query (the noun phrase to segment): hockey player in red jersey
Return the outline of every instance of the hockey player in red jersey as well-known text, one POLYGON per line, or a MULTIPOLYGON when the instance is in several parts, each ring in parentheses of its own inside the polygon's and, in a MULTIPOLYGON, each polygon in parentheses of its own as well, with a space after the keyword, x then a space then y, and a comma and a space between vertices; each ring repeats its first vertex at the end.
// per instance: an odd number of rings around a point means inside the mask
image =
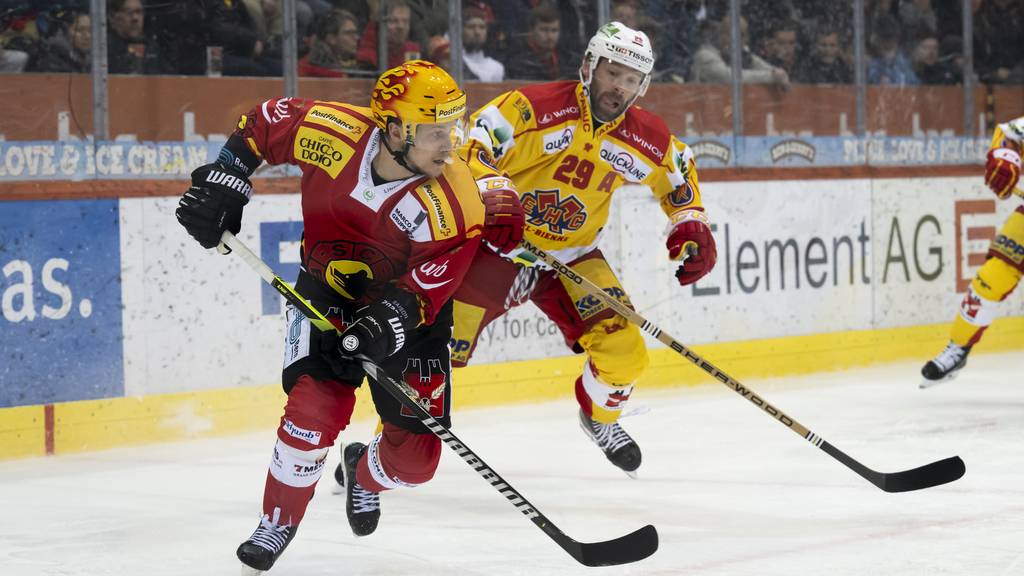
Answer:
MULTIPOLYGON (((334 102, 282 98, 269 100, 243 115, 216 162, 197 169, 176 213, 180 222, 204 248, 216 247, 224 230, 237 231, 252 189, 248 178, 261 163, 297 165, 302 170, 301 197, 304 230, 297 290, 343 331, 341 336, 316 331, 301 313, 289 306, 282 384, 288 395, 267 477, 259 526, 237 550, 238 559, 255 571, 269 570, 296 533, 323 469, 328 452, 352 415, 356 391, 366 375, 355 356, 368 356, 394 378, 404 380, 428 402, 431 415, 448 427, 451 378, 449 348, 452 320, 451 297, 463 279, 484 234, 485 209, 480 188, 465 163, 452 161, 457 123, 466 111, 466 95, 439 66, 414 60, 382 74, 373 91, 369 108, 334 102)), ((428 482, 439 464, 440 440, 371 378, 368 384, 384 429, 366 445, 351 443, 343 451, 349 523, 356 536, 372 533, 378 524, 381 491, 428 482)), ((508 196, 507 180, 491 178, 487 198, 508 196)), ((494 242, 509 241, 510 227, 495 228, 494 242)))
MULTIPOLYGON (((612 194, 623 184, 647 186, 668 218, 667 245, 669 259, 684 261, 675 274, 680 285, 692 284, 709 272, 716 262, 716 247, 701 201, 694 155, 686 145, 673 136, 661 118, 632 104, 645 93, 655 61, 648 36, 615 21, 601 27, 590 41, 579 70, 580 80, 529 85, 500 95, 470 116, 467 142, 459 151, 477 175, 498 171, 512 178, 526 215, 526 236, 530 242, 565 262, 628 305, 629 300, 598 246, 601 230, 607 223, 612 194)), ((632 476, 642 461, 639 446, 617 422, 637 380, 649 362, 640 330, 574 284, 537 264, 528 251, 483 248, 455 297, 455 329, 453 339, 453 364, 466 365, 482 330, 512 307, 531 301, 559 326, 569 348, 587 354, 575 383, 581 427, 611 462, 632 476)))

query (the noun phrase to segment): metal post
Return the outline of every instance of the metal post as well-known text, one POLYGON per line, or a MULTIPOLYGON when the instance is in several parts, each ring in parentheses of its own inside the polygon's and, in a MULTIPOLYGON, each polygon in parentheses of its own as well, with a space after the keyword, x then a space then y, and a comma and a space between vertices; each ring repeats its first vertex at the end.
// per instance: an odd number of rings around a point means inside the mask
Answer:
POLYGON ((856 102, 856 123, 855 130, 857 136, 862 137, 866 135, 866 43, 864 13, 864 0, 855 0, 853 17, 854 27, 854 42, 856 102))
POLYGON ((739 161, 739 139, 743 133, 743 96, 742 73, 742 54, 743 46, 741 30, 740 0, 730 0, 731 50, 732 90, 733 134, 735 156, 739 161))
POLYGON ((92 84, 93 104, 93 126, 94 142, 109 141, 108 99, 108 85, 107 31, 106 0, 91 0, 90 5, 91 33, 92 84))
POLYGON ((599 27, 610 21, 610 0, 598 0, 596 4, 597 14, 597 26, 599 27))
POLYGON ((964 136, 971 137, 974 130, 974 91, 975 85, 974 81, 973 52, 973 11, 972 0, 963 0, 962 8, 963 68, 964 108, 964 136))
POLYGON ((387 25, 386 20, 388 13, 388 2, 385 0, 381 0, 377 17, 378 33, 378 72, 382 73, 389 69, 388 64, 389 61, 387 35, 387 25))
POLYGON ((448 2, 449 10, 449 26, 450 72, 458 84, 461 86, 464 80, 463 51, 463 25, 462 2, 458 0, 448 2))
POLYGON ((297 86, 297 28, 295 0, 283 0, 283 29, 282 48, 284 87, 284 95, 288 97, 294 97, 298 95, 297 86))

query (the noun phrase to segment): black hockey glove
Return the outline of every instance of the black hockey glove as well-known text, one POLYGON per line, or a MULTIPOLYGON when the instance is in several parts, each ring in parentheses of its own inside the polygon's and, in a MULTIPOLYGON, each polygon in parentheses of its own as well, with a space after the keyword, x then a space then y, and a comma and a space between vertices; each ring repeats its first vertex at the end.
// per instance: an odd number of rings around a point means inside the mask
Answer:
POLYGON ((191 173, 192 185, 183 196, 176 211, 176 217, 189 234, 205 248, 213 248, 219 244, 223 232, 227 230, 237 234, 240 229, 243 206, 248 203, 252 190, 251 184, 246 176, 236 169, 225 167, 219 163, 203 165, 191 173))
POLYGON ((357 311, 357 319, 341 335, 337 349, 343 358, 352 358, 362 355, 377 363, 391 356, 403 348, 408 332, 417 326, 420 320, 419 302, 414 294, 395 288, 379 301, 357 311))

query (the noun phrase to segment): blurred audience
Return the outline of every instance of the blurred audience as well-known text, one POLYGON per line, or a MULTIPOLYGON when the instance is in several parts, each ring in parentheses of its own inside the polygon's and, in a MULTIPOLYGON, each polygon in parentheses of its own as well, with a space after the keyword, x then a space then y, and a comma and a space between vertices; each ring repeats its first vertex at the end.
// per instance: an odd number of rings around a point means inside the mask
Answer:
POLYGON ((108 32, 107 37, 108 71, 113 74, 159 73, 159 61, 156 44, 144 35, 145 11, 142 0, 107 0, 108 32))
POLYGON ((229 76, 280 76, 282 68, 279 52, 274 50, 272 40, 267 36, 268 32, 266 19, 261 2, 257 0, 216 0, 209 5, 210 46, 222 47, 223 74, 229 76))
POLYGON ((642 14, 638 0, 612 0, 610 8, 610 20, 619 22, 633 29, 641 29, 640 23, 642 14))
POLYGON ((84 73, 91 71, 91 19, 89 13, 68 13, 68 20, 59 26, 59 31, 45 42, 39 58, 33 67, 33 71, 48 72, 84 73))
POLYGON ((922 30, 919 34, 911 58, 912 66, 917 77, 922 84, 935 85, 950 85, 959 83, 961 80, 951 61, 940 58, 940 44, 936 36, 926 30, 922 30))
POLYGON ((905 31, 905 35, 911 38, 919 37, 925 34, 935 36, 938 32, 938 23, 936 13, 932 6, 932 0, 901 0, 898 10, 900 22, 905 31))
POLYGON ((975 68, 981 81, 985 83, 1001 84, 1008 83, 1019 84, 1024 83, 1024 6, 1020 0, 974 0, 982 3, 974 15, 974 48, 975 68))
MULTIPOLYGON (((387 64, 385 68, 392 68, 408 60, 421 58, 422 47, 419 43, 411 39, 412 11, 409 4, 401 0, 392 0, 387 3, 383 20, 386 26, 387 42, 387 64)), ((370 69, 379 69, 378 58, 378 31, 379 23, 375 20, 369 20, 360 39, 357 50, 357 58, 362 65, 370 69)))
POLYGON ((853 76, 851 68, 841 57, 839 34, 835 29, 827 26, 821 26, 815 32, 811 51, 809 55, 801 59, 797 66, 795 77, 796 82, 808 84, 848 84, 853 82, 853 76))
POLYGON ((914 85, 919 83, 909 60, 902 51, 901 46, 900 24, 895 17, 887 15, 879 18, 872 40, 872 49, 873 55, 868 62, 867 71, 867 82, 871 84, 894 85, 914 85))
POLYGON ((794 74, 797 63, 799 24, 794 20, 784 20, 772 25, 763 44, 763 56, 765 61, 774 66, 783 70, 790 76, 794 74))
MULTIPOLYGON (((694 56, 700 44, 698 29, 707 20, 708 12, 702 0, 653 0, 646 3, 646 13, 659 29, 651 40, 656 53, 654 80, 681 83, 689 79, 694 56)), ((649 36, 652 32, 645 29, 649 36)))
POLYGON ((470 80, 478 80, 486 82, 499 82, 504 79, 505 69, 503 64, 485 53, 488 43, 488 28, 493 19, 493 13, 489 11, 489 6, 482 3, 475 3, 463 7, 463 50, 464 78, 470 80))
POLYGON ((561 75, 560 55, 557 48, 561 31, 561 22, 558 11, 550 4, 540 4, 530 11, 528 19, 528 33, 524 39, 512 43, 507 69, 509 79, 547 81, 559 79, 561 75))
MULTIPOLYGON (((541 81, 574 77, 586 42, 596 25, 596 0, 296 0, 299 66, 301 75, 337 77, 372 72, 421 55, 450 64, 447 12, 450 1, 463 1, 463 75, 465 79, 495 82, 508 79, 541 81), (378 62, 378 20, 386 22, 388 62, 378 62)), ((283 0, 103 0, 107 2, 109 71, 116 74, 220 74, 231 75, 280 76, 283 68, 283 0)), ((743 80, 787 86, 790 80, 806 83, 844 84, 853 82, 853 27, 849 2, 813 0, 743 0, 743 80)), ((868 51, 868 82, 876 84, 953 84, 963 82, 962 0, 864 0, 868 51)), ((610 18, 646 32, 651 37, 657 60, 652 79, 661 82, 730 82, 728 0, 609 0, 610 18)), ((89 0, 0 0, 0 71, 81 72, 90 71, 90 33, 89 0)), ((977 81, 990 84, 1024 84, 1024 0, 971 0, 974 11, 974 68, 977 81)))
POLYGON ((316 22, 314 40, 309 53, 298 61, 298 74, 302 76, 325 77, 344 77, 350 75, 359 66, 356 56, 359 36, 358 21, 354 15, 344 10, 335 10, 316 22))
MULTIPOLYGON (((692 81, 698 83, 728 83, 732 81, 731 50, 731 30, 729 17, 725 16, 722 20, 707 23, 704 34, 705 40, 695 54, 693 66, 692 81)), ((773 66, 750 51, 748 46, 749 36, 746 18, 741 16, 740 23, 742 51, 741 56, 742 69, 741 78, 743 83, 762 83, 773 84, 782 89, 788 88, 789 76, 783 69, 773 66)))
POLYGON ((29 59, 28 53, 22 51, 6 49, 0 44, 0 72, 5 73, 17 73, 21 72, 25 69, 29 59))

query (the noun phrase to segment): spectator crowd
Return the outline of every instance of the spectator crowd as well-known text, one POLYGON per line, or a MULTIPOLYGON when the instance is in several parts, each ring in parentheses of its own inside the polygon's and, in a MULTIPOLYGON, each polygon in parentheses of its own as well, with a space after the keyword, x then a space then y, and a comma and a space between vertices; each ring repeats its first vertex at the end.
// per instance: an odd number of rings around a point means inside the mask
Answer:
MULTIPOLYGON (((589 36, 598 26, 596 0, 296 0, 299 75, 319 77, 370 76, 410 58, 425 58, 450 68, 452 60, 448 33, 448 2, 462 1, 462 60, 465 79, 492 82, 506 80, 548 80, 574 78, 589 36)), ((118 74, 280 76, 282 72, 283 0, 106 0, 108 72, 118 74)), ((850 84, 854 81, 852 0, 741 0, 741 76, 744 82, 775 84, 850 84)), ((962 0, 865 0, 868 83, 886 85, 957 84, 963 81, 962 0)), ((732 79, 730 0, 610 0, 611 18, 646 32, 652 38, 657 58, 653 81, 680 83, 726 83, 732 79)), ((0 0, 0 72, 89 72, 92 30, 88 0, 0 0)), ((975 80, 988 84, 1024 84, 1024 0, 972 0, 975 80)))

